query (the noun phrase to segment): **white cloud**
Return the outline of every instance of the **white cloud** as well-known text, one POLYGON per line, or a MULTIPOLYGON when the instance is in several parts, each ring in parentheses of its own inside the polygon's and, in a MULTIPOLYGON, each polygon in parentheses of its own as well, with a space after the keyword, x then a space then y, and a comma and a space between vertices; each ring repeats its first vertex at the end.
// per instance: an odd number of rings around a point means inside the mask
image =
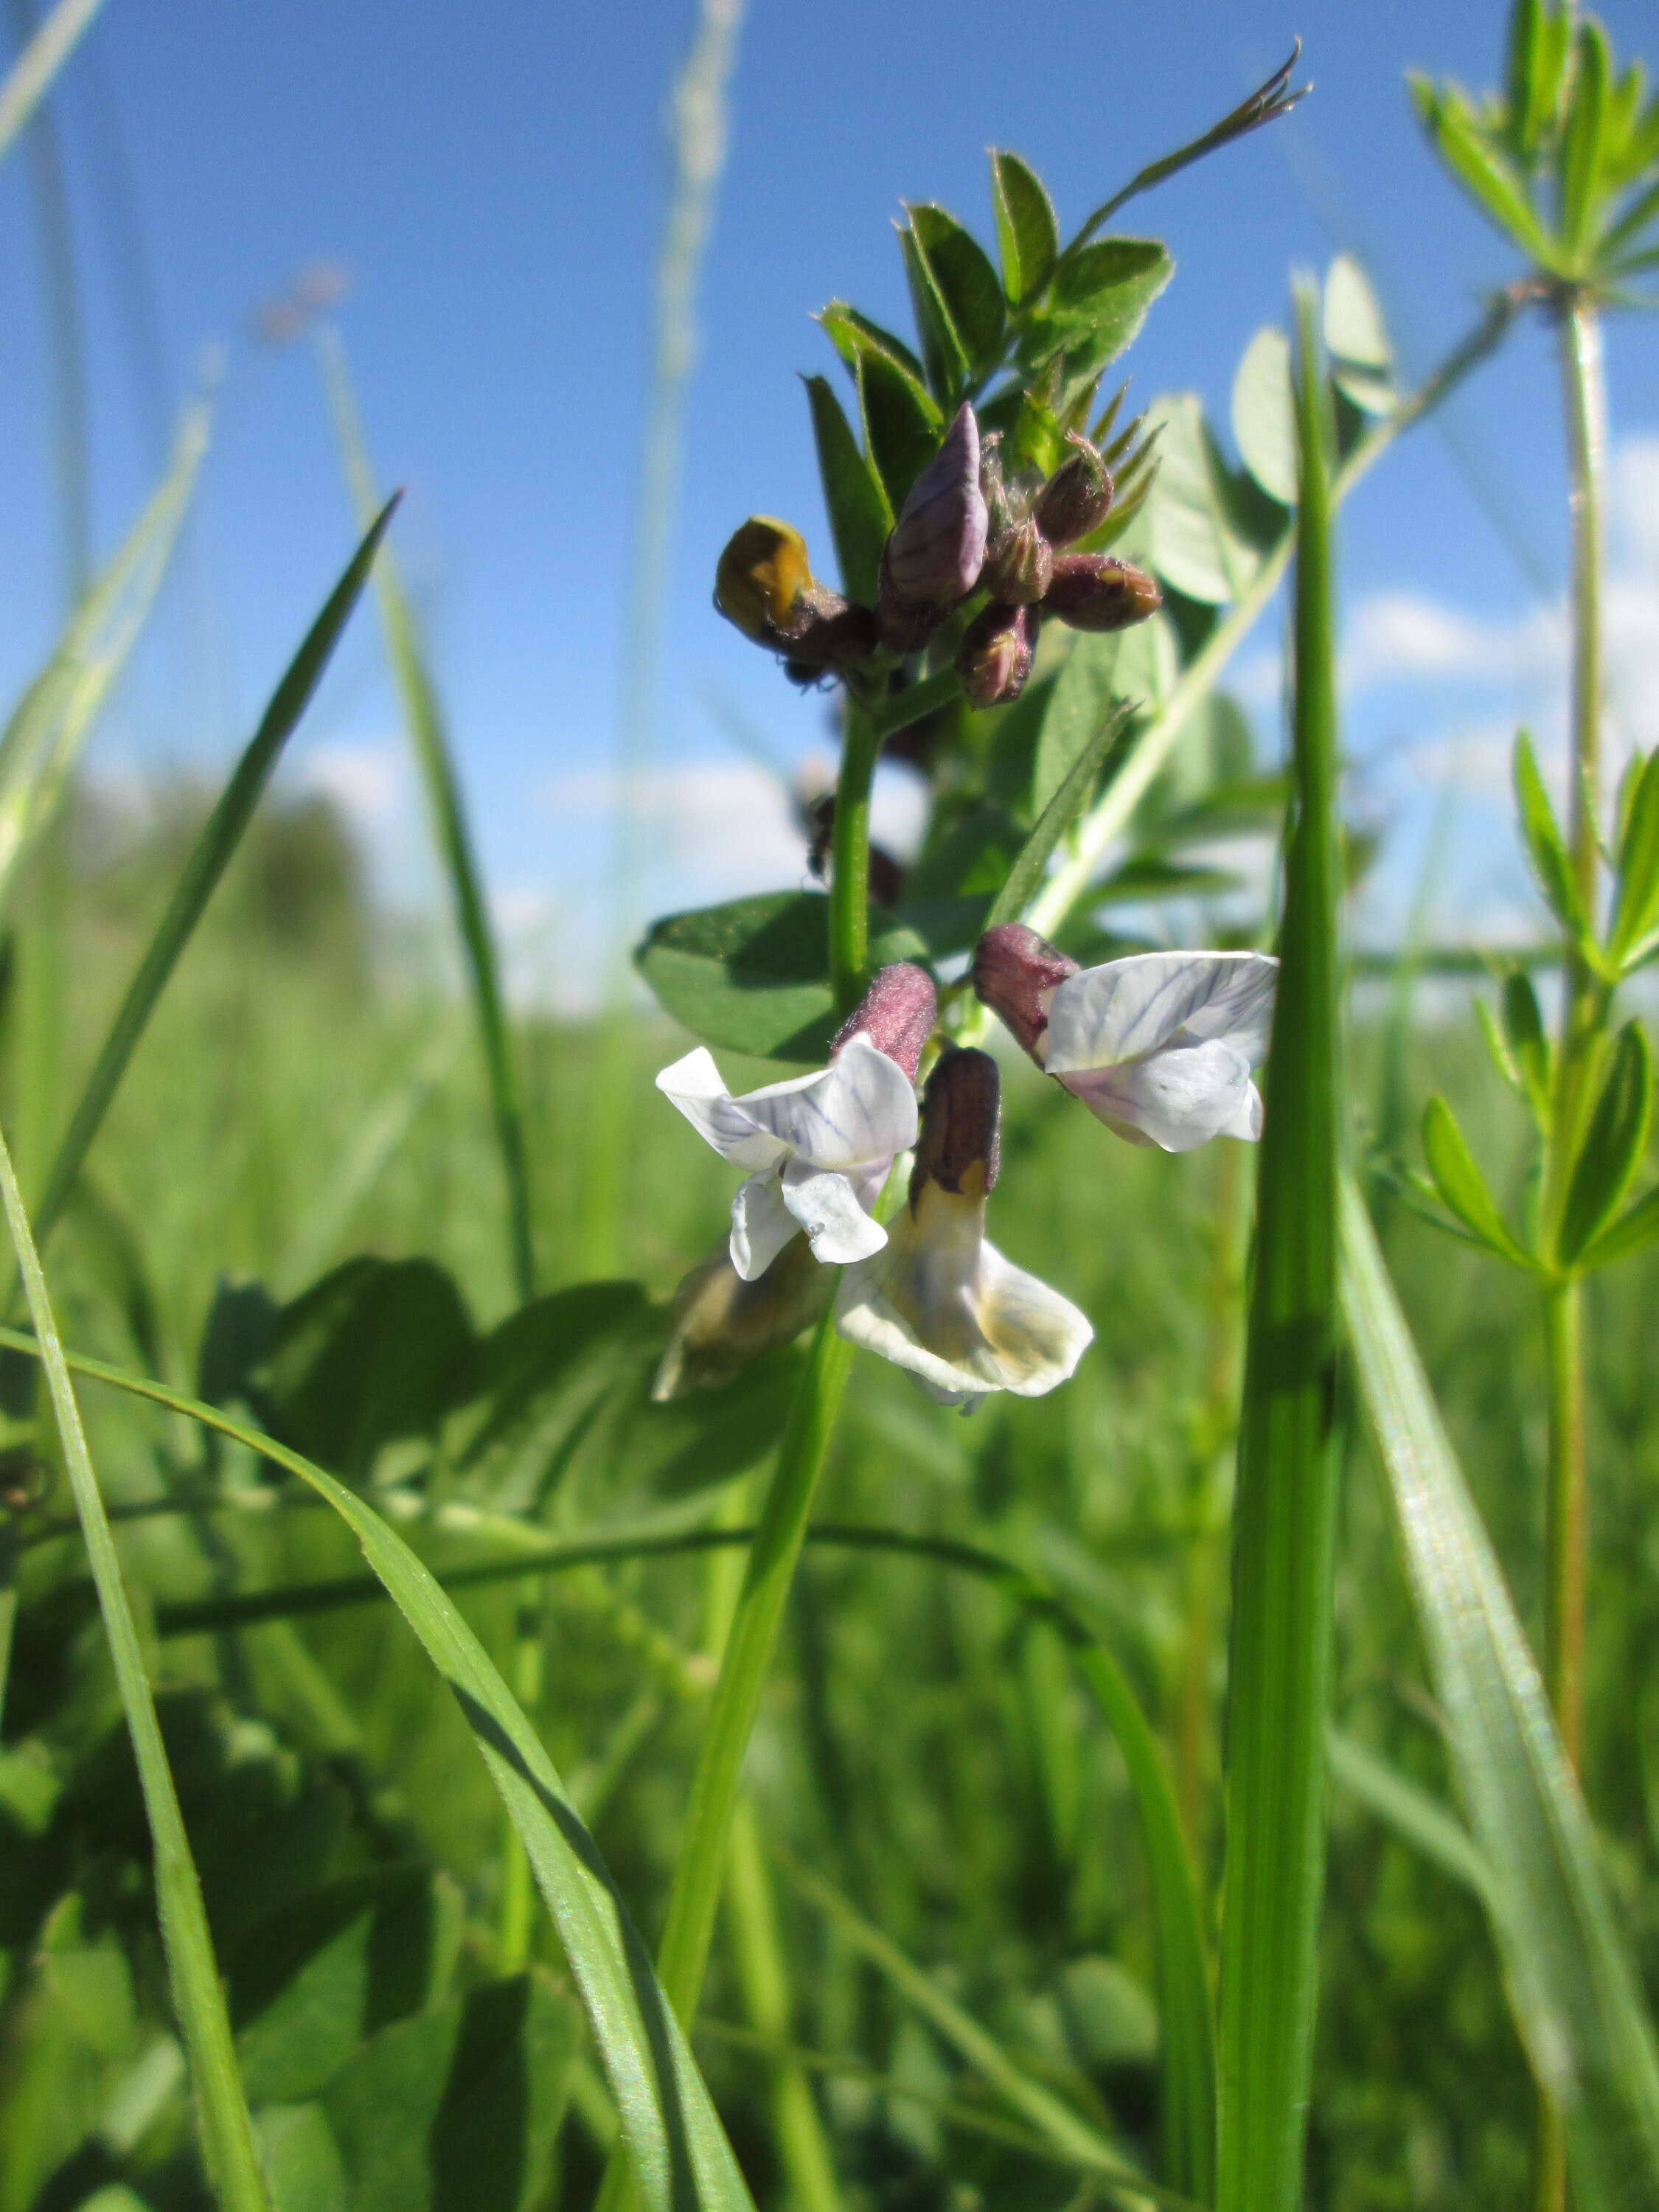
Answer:
POLYGON ((408 798, 409 784, 406 753, 401 744, 392 739, 338 740, 310 747, 295 763, 295 780, 302 787, 331 799, 361 836, 372 842, 394 829, 408 798))

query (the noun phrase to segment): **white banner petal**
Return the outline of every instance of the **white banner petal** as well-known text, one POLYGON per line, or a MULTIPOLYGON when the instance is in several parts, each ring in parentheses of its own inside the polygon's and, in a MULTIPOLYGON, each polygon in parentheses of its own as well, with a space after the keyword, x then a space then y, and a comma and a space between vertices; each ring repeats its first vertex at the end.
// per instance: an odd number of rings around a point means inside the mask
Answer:
POLYGON ((855 1036, 843 1047, 830 1067, 745 1095, 733 1103, 754 1124, 766 1131, 815 1169, 841 1169, 891 1158, 916 1141, 917 1109, 914 1088, 902 1069, 862 1036, 855 1036))
POLYGON ((1212 1041, 1158 1052, 1130 1063, 1058 1074, 1059 1081, 1119 1134, 1136 1134, 1169 1152, 1193 1150, 1221 1133, 1244 1134, 1254 1091, 1248 1060, 1230 1043, 1212 1041))
POLYGON ((1229 1042, 1254 1066, 1266 1056, 1278 963, 1255 952, 1171 952, 1137 955, 1081 971, 1057 986, 1050 1002, 1043 1062, 1049 1073, 1059 1074, 1111 1066, 1187 1042, 1216 1040, 1229 1042))
POLYGON ((751 1118, 726 1089, 710 1053, 699 1047, 657 1074, 655 1085, 713 1148, 731 1164, 757 1172, 774 1168, 785 1158, 787 1147, 751 1118))

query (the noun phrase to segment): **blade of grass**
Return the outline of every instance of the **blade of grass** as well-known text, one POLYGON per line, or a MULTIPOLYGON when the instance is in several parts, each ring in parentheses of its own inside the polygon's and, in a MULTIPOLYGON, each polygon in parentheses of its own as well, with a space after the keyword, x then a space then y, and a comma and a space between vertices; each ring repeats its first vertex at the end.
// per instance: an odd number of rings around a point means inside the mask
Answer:
POLYGON ((1470 1890, 1490 1909, 1493 1893, 1492 1871, 1459 1820, 1445 1805, 1354 1738, 1333 1728, 1328 1734, 1327 1748, 1332 1778, 1403 1839, 1452 1879, 1470 1890))
POLYGON ((269 2212, 199 1883, 167 1760, 150 1684, 36 1250, 3 1135, 0 1135, 0 1198, 20 1267, 75 1505, 82 1530, 152 1837, 157 1909, 176 2016, 189 2054, 204 2158, 210 2183, 224 2212, 269 2212))
POLYGON ((1219 2019, 1218 2212, 1290 2212, 1299 2201, 1317 1983, 1317 1925, 1324 1868, 1324 1738, 1328 1697, 1336 1464, 1334 1425, 1338 1333, 1335 1228, 1339 1064, 1336 912, 1340 866, 1335 818, 1336 718, 1324 389, 1317 350, 1315 295, 1305 286, 1297 294, 1299 490, 1294 633, 1291 791, 1278 989, 1267 1070, 1235 1510, 1219 2019))
MULTIPOLYGON (((1161 2130, 1166 2177, 1197 2198, 1207 2199, 1214 2161, 1214 2052, 1203 1911, 1197 1875, 1185 1844, 1178 1808, 1157 1736, 1111 1650, 1073 1609, 1018 1563, 966 1542, 876 1526, 821 1522, 807 1528, 805 1541, 813 1546, 907 1555, 976 1576, 996 1583, 1009 1600, 1059 1634, 1083 1684, 1117 1741, 1135 1800, 1152 1884, 1158 1984, 1161 2130)), ((595 1565, 750 1545, 758 1533, 750 1527, 714 1527, 664 1532, 623 1528, 572 1540, 525 1532, 510 1556, 444 1568, 438 1577, 448 1590, 595 1565)), ((155 1613, 159 1634, 194 1633, 363 1602, 383 1594, 374 1576, 357 1576, 237 1595, 161 1602, 155 1613)), ((27 1343, 0 1330, 0 1345, 27 1343)))
POLYGON ((123 543, 75 610, 48 663, 23 694, 0 734, 0 904, 34 841, 54 817, 80 750, 148 618, 167 569, 207 446, 210 416, 206 404, 198 403, 182 417, 168 469, 123 543))
POLYGON ((1523 2040, 1540 2085, 1564 2106, 1581 2212, 1659 2207, 1659 2057, 1633 1962, 1621 1941, 1592 1827, 1562 1750, 1540 1675, 1488 1539, 1453 1454, 1360 1196, 1346 1185, 1340 1198, 1344 1303, 1360 1389, 1388 1485, 1453 1764, 1476 1846, 1491 1872, 1489 1912, 1523 2040))
MULTIPOLYGON (((92 1359, 58 1353, 74 1371, 173 1412, 246 1446, 309 1486, 354 1530, 372 1572, 399 1610, 455 1696, 520 1835, 560 1936, 610 2080, 643 2199, 653 2212, 755 2212, 705 2087, 651 1966, 647 1953, 590 1834, 581 1823, 540 1741, 478 1640, 429 1571, 386 1522, 351 1491, 309 1460, 209 1405, 92 1359)), ((46 1360, 46 1344, 3 1328, 0 1344, 46 1360)))
POLYGON ((150 1017, 244 832, 289 737, 307 705, 360 592, 399 495, 394 495, 374 522, 279 683, 249 744, 242 754, 185 862, 169 902, 126 991, 56 1153, 35 1217, 35 1237, 43 1246, 60 1214, 150 1017))
MULTIPOLYGON (((509 1250, 516 1296, 522 1304, 535 1294, 532 1201, 522 1097, 482 882, 442 715, 416 623, 390 550, 375 570, 375 590, 389 660, 425 794, 433 838, 446 874, 483 1050, 506 1193, 509 1250)), ((325 327, 318 332, 318 352, 346 479, 362 527, 368 526, 379 504, 365 439, 342 343, 336 331, 325 327)))
POLYGON ((58 0, 58 4, 30 40, 0 88, 0 159, 31 118, 63 65, 101 5, 103 0, 58 0))

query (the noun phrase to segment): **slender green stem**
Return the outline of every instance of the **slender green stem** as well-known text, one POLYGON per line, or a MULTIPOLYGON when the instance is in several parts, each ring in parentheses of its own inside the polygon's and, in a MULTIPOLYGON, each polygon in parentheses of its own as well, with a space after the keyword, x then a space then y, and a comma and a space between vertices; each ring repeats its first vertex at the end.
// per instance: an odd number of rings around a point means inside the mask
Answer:
MULTIPOLYGON (((501 1975, 520 1972, 529 1961, 537 1918, 537 1903, 531 1863, 509 1817, 505 1818, 501 1849, 501 1887, 497 1925, 497 1964, 501 1975)), ((544 1678, 544 1657, 540 1607, 526 1601, 514 1609, 512 1691, 532 1726, 536 1724, 544 1678)))
POLYGON ((868 985, 869 822, 872 783, 882 739, 870 715, 849 697, 847 706, 840 774, 836 783, 829 919, 830 971, 838 1012, 845 1017, 855 1007, 868 985))
POLYGON ((156 1905, 174 2007, 191 2063, 205 2162, 222 2212, 270 2212, 198 1875, 169 1766, 150 1682, 36 1249, 4 1139, 0 1135, 0 1199, 17 1258, 62 1448, 64 1463, 84 1537, 152 1838, 156 1905))
MULTIPOLYGON (((693 2021, 703 1981, 738 1799, 742 1767, 853 1355, 853 1346, 835 1333, 833 1309, 820 1322, 796 1394, 748 1559, 699 1751, 681 1853, 675 1870, 658 1959, 659 1977, 668 2001, 683 2025, 693 2021)), ((599 2200, 601 2212, 611 2212, 635 2200, 630 2171, 613 2159, 599 2200)))

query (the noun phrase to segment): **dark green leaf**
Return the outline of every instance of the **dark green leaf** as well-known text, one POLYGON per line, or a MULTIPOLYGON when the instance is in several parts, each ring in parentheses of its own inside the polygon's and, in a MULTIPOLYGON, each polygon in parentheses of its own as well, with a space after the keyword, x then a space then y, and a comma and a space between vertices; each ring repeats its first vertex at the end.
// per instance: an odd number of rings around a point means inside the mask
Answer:
POLYGON ((353 1481, 367 1480, 382 1448, 398 1439, 430 1435, 453 1398, 471 1351, 472 1333, 466 1310, 450 1277, 424 1258, 391 1262, 368 1255, 346 1261, 283 1310, 270 1352, 255 1376, 264 1415, 274 1432, 309 1456, 338 1468, 353 1481))
MULTIPOLYGON (((766 1058, 805 1061, 823 1060, 836 1026, 829 976, 826 898, 817 893, 775 893, 665 918, 654 925, 635 956, 641 972, 665 1009, 705 1042, 766 1058)), ((925 948, 912 932, 876 922, 871 953, 872 969, 896 960, 925 958, 925 948)))
POLYGON ((953 410, 965 392, 969 380, 969 355, 914 230, 908 224, 899 228, 898 236, 913 311, 918 329, 929 389, 945 411, 953 410))
POLYGON ((378 1869, 346 1877, 303 1896, 256 1924, 242 1942, 228 1968, 231 2007, 243 2077, 252 2101, 291 2103, 311 2098, 343 2065, 365 2039, 390 2024, 425 2008, 441 1984, 459 1935, 459 1899, 442 1916, 432 1876, 421 1867, 378 1869))
POLYGON ((1049 195, 1034 172, 1020 157, 1006 151, 992 151, 992 192, 1005 289, 1009 301, 1017 306, 1033 298, 1047 282, 1054 268, 1059 247, 1057 222, 1049 195))
POLYGON ((1505 978, 1503 994, 1504 1034, 1522 1085, 1535 1115, 1541 1121, 1548 1117, 1553 1082, 1553 1055, 1534 988, 1524 969, 1515 969, 1505 978))
POLYGON ((1644 1154, 1652 1109, 1653 1075, 1650 1049, 1640 1022, 1632 1019, 1620 1030, 1608 1070, 1572 1171, 1557 1243, 1558 1259, 1568 1268, 1575 1265, 1622 1202, 1644 1154))
POLYGON ((901 512, 912 485, 937 453, 943 433, 944 416, 924 387, 882 355, 868 350, 860 355, 855 369, 866 445, 895 516, 901 512))
POLYGON ((1267 325, 1255 334, 1242 359, 1231 392, 1231 416, 1234 435, 1240 454, 1257 483, 1272 499, 1288 508, 1296 499, 1296 438, 1289 343, 1282 330, 1267 325))
POLYGON ((1599 1268, 1646 1247, 1659 1237, 1659 1188, 1650 1191, 1603 1231, 1582 1257, 1582 1264, 1586 1272, 1599 1268))
POLYGON ((545 2188, 553 2139, 563 2112, 566 2076, 580 2038, 578 2014, 543 1975, 533 1973, 477 1988, 467 1996, 381 2030, 336 2075, 320 2100, 349 2177, 352 2212, 526 2212, 545 2188))
MULTIPOLYGON (((276 2212, 351 2212, 349 2185, 344 2166, 326 2114, 320 2104, 311 2102, 296 2105, 268 2105, 255 2116, 260 2158, 271 2191, 276 2212)), ((100 2198, 89 2201, 88 2212, 128 2212, 126 2206, 105 2206, 100 2198)), ((133 2212, 148 2212, 135 2197, 133 2212)))
POLYGON ((1437 1096, 1430 1099, 1423 1116, 1422 1141, 1426 1164, 1438 1194, 1449 1212, 1491 1249, 1519 1266, 1530 1267, 1529 1258, 1504 1223, 1454 1115, 1443 1099, 1437 1096))
POLYGON ((848 598, 870 606, 876 599, 881 552, 894 520, 883 488, 857 441, 839 401, 825 378, 811 375, 805 380, 811 408, 820 474, 843 590, 848 598))
POLYGON ((1096 907, 1109 903, 1148 902, 1170 898, 1195 898, 1213 896, 1241 889, 1243 879, 1231 872, 1218 868, 1185 866, 1150 852, 1133 856, 1089 890, 1090 903, 1096 907))
POLYGON ((994 368, 1001 351, 1006 316, 1002 287, 988 257, 971 234, 944 209, 931 203, 907 207, 914 235, 975 381, 994 368))
POLYGON ((1047 866, 1061 837, 1087 802, 1109 754, 1121 732, 1125 718, 1121 710, 1107 715, 1074 762, 1035 825, 986 917, 987 929, 1021 918, 1040 889, 1047 866))
POLYGON ((1174 266, 1164 247, 1155 240, 1112 237, 1087 246, 1062 263, 1042 313, 1031 318, 1022 356, 1032 368, 1063 351, 1070 374, 1078 380, 1096 376, 1129 345, 1139 331, 1149 307, 1170 280, 1174 266))

